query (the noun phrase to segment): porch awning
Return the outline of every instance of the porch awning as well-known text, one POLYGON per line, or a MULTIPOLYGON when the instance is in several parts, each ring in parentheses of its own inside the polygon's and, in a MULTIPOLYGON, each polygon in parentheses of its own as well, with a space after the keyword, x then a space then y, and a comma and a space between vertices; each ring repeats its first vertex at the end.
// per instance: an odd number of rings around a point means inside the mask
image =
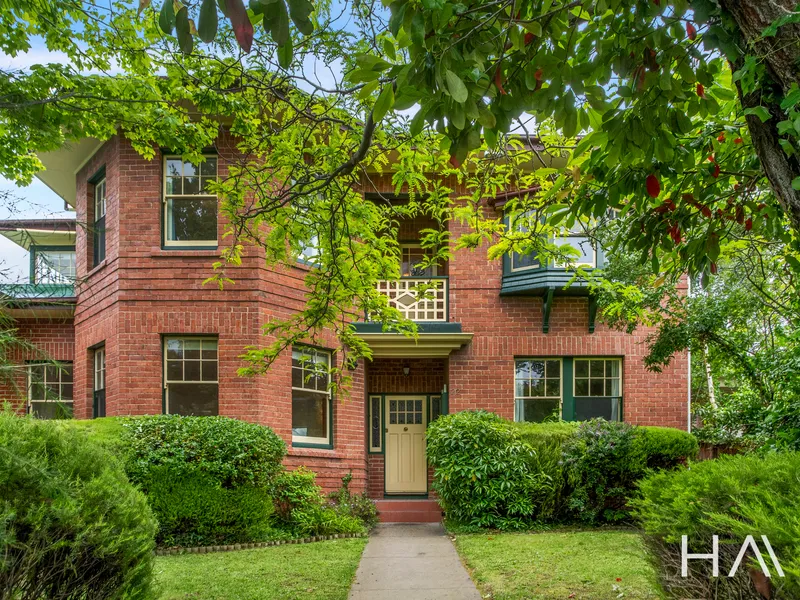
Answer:
POLYGON ((396 333, 360 333, 359 336, 372 348, 373 358, 426 358, 431 357, 438 358, 447 357, 452 351, 457 350, 471 341, 473 337, 473 333, 452 332, 454 333, 421 333, 415 338, 396 333))

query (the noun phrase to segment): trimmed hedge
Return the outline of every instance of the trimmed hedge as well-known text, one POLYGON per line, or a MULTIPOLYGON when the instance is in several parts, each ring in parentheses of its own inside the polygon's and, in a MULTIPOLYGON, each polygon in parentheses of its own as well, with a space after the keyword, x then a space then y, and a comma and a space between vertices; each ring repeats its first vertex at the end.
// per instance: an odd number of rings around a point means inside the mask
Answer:
POLYGON ((10 598, 123 598, 146 599, 154 596, 152 587, 154 538, 156 523, 143 495, 131 485, 115 457, 77 431, 54 422, 18 416, 5 412, 0 414, 0 537, 3 547, 3 558, 0 562, 0 589, 10 598))
POLYGON ((628 499, 635 493, 636 482, 644 476, 648 468, 674 468, 697 456, 697 441, 688 432, 658 427, 638 427, 599 420, 582 423, 516 423, 505 420, 492 413, 466 411, 438 418, 428 429, 428 458, 434 469, 434 486, 449 519, 467 525, 483 527, 516 528, 527 527, 534 523, 576 521, 595 523, 629 519, 628 499))
MULTIPOLYGON (((746 455, 727 456, 691 465, 690 469, 652 473, 640 482, 641 497, 632 501, 634 512, 648 537, 648 546, 663 578, 664 587, 676 597, 718 598, 722 600, 760 598, 744 564, 735 578, 726 577, 747 535, 753 535, 771 573, 772 598, 776 600, 800 598, 800 456, 800 452, 762 456, 746 455), (690 553, 711 553, 713 535, 719 535, 720 553, 720 578, 711 577, 711 561, 690 561, 690 577, 681 578, 681 535, 688 536, 690 553), (786 577, 778 578, 761 537, 766 536, 777 555, 786 577)), ((762 572, 750 553, 749 561, 756 572, 762 572)))

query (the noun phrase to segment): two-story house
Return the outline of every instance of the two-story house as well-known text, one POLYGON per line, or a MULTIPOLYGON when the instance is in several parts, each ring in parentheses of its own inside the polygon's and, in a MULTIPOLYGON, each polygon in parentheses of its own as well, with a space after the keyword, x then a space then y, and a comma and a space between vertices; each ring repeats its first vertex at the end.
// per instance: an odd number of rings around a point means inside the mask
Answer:
MULTIPOLYGON (((285 317, 303 306, 306 265, 267 269, 262 255, 252 248, 234 275, 237 283, 223 290, 201 285, 220 249, 224 227, 215 198, 205 191, 207 181, 226 174, 233 146, 223 138, 200 168, 165 152, 145 161, 122 136, 103 141, 87 140, 40 157, 47 168, 39 177, 76 209, 76 221, 19 221, 0 224, 0 233, 31 250, 31 282, 3 289, 22 333, 49 355, 71 366, 67 369, 45 368, 28 355, 27 380, 20 379, 26 410, 45 418, 70 408, 79 420, 101 416, 167 413, 228 416, 270 425, 289 445, 288 466, 306 465, 316 471, 324 488, 335 488, 343 474, 353 472, 353 486, 377 499, 428 495, 430 476, 426 462, 424 437, 427 423, 442 413, 483 408, 515 420, 536 421, 558 415, 569 421, 599 416, 641 424, 687 428, 689 412, 689 357, 679 355, 662 374, 649 373, 642 364, 647 330, 629 334, 611 330, 596 320, 596 306, 586 287, 576 284, 564 289, 571 276, 564 269, 521 254, 490 262, 484 252, 456 251, 448 264, 422 270, 419 232, 433 223, 423 217, 407 221, 401 226, 402 279, 378 284, 394 305, 420 326, 418 340, 383 331, 369 321, 356 326, 374 354, 356 370, 349 398, 333 398, 326 377, 306 377, 311 363, 335 364, 334 339, 324 347, 297 347, 280 358, 265 375, 249 378, 236 375, 244 346, 263 344, 261 327, 274 317, 285 317), (436 292, 420 299, 413 286, 432 279, 436 292)), ((603 253, 578 236, 566 239, 582 252, 581 262, 591 267, 602 267, 603 253)), ((453 237, 462 233, 462 225, 450 222, 453 237)), ((6 400, 19 401, 10 388, 2 392, 6 400)))

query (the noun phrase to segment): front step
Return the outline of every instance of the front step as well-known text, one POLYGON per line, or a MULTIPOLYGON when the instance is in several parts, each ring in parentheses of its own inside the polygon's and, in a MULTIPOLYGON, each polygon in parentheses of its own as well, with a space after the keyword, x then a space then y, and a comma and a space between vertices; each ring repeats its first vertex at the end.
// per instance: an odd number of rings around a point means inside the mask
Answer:
POLYGON ((430 499, 384 499, 375 501, 379 512, 379 520, 383 523, 437 523, 441 521, 442 517, 442 511, 437 501, 430 499))

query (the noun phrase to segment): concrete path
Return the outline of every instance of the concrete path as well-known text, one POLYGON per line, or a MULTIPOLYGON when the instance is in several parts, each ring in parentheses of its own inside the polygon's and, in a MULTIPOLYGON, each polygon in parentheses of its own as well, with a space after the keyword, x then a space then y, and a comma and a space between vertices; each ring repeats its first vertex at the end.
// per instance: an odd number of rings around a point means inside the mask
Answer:
POLYGON ((349 596, 349 600, 480 600, 481 596, 461 562, 450 540, 445 534, 443 527, 438 524, 381 524, 372 532, 360 562, 349 596))

